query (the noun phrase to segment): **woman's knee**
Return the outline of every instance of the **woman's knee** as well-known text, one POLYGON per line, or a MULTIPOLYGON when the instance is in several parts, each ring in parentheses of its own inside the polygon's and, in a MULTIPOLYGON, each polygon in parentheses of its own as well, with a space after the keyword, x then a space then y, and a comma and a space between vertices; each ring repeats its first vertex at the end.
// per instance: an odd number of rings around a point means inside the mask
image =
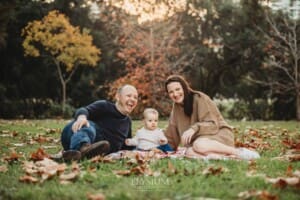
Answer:
POLYGON ((194 151, 202 154, 205 154, 210 151, 210 147, 209 146, 210 140, 206 138, 199 138, 195 140, 193 144, 193 146, 192 146, 194 151))
POLYGON ((185 155, 188 156, 192 156, 196 153, 192 150, 194 149, 190 147, 191 148, 187 148, 186 152, 185 150, 185 155))

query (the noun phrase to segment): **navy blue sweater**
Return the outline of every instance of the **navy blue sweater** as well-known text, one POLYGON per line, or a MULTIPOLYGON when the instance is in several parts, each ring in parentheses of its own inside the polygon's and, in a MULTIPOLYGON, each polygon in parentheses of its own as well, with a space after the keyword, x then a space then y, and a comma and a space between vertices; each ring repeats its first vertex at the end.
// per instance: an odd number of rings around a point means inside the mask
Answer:
POLYGON ((85 107, 82 107, 76 110, 75 115, 75 120, 80 115, 86 115, 88 120, 95 122, 99 126, 95 128, 97 132, 96 140, 100 138, 109 141, 111 148, 111 152, 115 152, 121 149, 130 149, 130 147, 126 146, 124 142, 126 138, 131 138, 132 135, 131 130, 131 118, 128 116, 123 114, 118 111, 115 104, 111 102, 104 100, 99 100, 85 107))

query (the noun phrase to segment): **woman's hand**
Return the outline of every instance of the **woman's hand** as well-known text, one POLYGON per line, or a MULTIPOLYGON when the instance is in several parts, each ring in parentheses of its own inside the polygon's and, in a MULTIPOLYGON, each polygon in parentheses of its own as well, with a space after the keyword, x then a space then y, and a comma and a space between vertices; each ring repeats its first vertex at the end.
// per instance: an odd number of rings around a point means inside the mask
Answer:
POLYGON ((77 120, 73 123, 72 128, 73 132, 75 133, 79 130, 84 126, 85 126, 89 127, 89 123, 86 116, 85 115, 82 115, 78 116, 77 120))
POLYGON ((187 145, 190 144, 193 134, 194 136, 195 130, 191 128, 187 130, 186 130, 181 137, 181 142, 182 140, 183 145, 187 145))

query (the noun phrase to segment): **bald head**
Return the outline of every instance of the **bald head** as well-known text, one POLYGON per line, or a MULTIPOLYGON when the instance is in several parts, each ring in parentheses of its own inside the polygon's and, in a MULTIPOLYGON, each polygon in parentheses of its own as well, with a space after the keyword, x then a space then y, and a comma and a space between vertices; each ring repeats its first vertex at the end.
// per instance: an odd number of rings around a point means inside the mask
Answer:
POLYGON ((127 84, 118 89, 116 95, 116 100, 117 109, 122 113, 126 115, 130 114, 136 106, 137 104, 138 98, 138 94, 137 90, 134 86, 127 84))
POLYGON ((124 85, 118 88, 117 93, 120 94, 125 90, 131 90, 136 92, 137 94, 137 90, 133 85, 127 84, 124 85))

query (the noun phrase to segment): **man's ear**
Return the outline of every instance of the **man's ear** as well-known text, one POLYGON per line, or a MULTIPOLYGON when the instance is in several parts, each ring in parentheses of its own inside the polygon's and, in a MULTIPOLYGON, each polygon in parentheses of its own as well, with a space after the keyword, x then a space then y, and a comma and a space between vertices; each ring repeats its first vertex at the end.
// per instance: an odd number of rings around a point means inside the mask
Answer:
POLYGON ((116 93, 115 97, 116 101, 119 101, 120 97, 119 95, 121 94, 117 93, 116 93))

